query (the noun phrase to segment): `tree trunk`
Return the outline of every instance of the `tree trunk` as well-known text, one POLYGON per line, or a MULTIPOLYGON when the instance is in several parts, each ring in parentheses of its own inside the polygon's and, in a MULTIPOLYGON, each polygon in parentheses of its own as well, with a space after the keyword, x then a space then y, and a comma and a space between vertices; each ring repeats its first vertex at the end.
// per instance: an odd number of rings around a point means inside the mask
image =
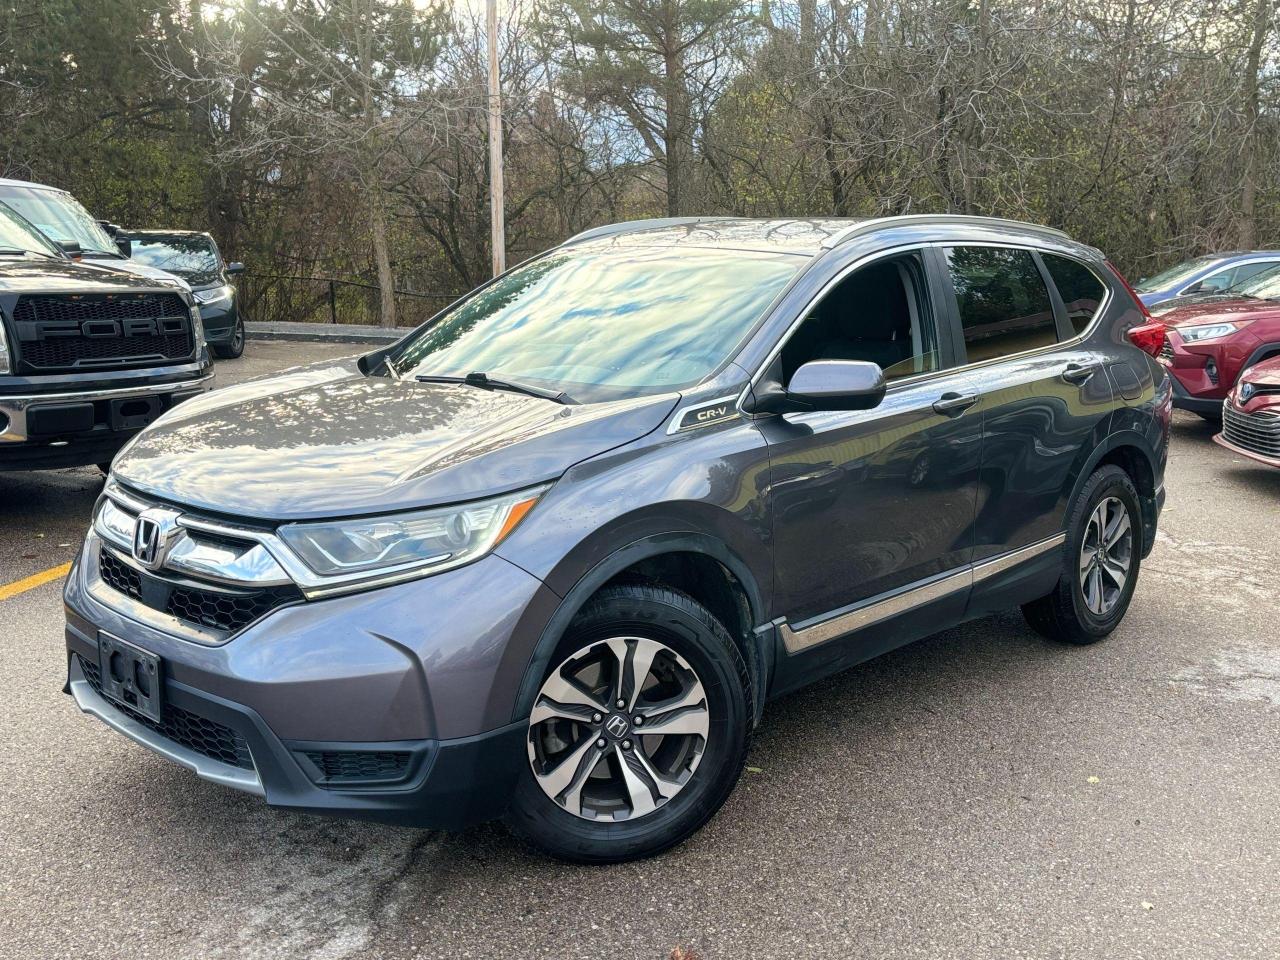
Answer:
POLYGON ((1243 109, 1245 124, 1245 158, 1240 201, 1239 246, 1243 249, 1253 249, 1257 241, 1256 205, 1257 201, 1257 179, 1263 143, 1259 134, 1259 72, 1262 52, 1268 30, 1272 0, 1257 0, 1253 17, 1251 42, 1249 47, 1243 93, 1243 109))
POLYGON ((386 222, 380 185, 376 182, 369 188, 370 229, 376 264, 380 291, 380 322, 383 327, 394 328, 396 324, 396 307, 394 289, 394 278, 389 251, 386 222))

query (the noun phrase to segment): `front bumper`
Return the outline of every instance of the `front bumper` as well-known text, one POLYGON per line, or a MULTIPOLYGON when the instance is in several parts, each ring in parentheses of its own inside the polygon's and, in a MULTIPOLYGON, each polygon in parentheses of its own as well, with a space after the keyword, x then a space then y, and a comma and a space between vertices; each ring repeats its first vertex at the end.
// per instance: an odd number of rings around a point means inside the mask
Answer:
POLYGON ((433 577, 363 593, 281 607, 216 647, 190 641, 127 615, 104 602, 100 584, 92 583, 96 547, 91 537, 66 584, 68 688, 79 707, 128 737, 209 780, 260 795, 273 806, 425 827, 456 828, 502 815, 526 760, 526 724, 513 718, 516 693, 535 640, 559 601, 541 582, 496 556, 433 577), (89 675, 98 671, 98 637, 104 631, 163 658, 164 722, 156 723, 103 697, 89 675), (342 776, 349 767, 360 776, 342 776))
POLYGON ((206 342, 210 344, 225 344, 231 341, 236 326, 238 311, 235 294, 228 300, 200 306, 201 319, 205 332, 206 342))
POLYGON ((1223 408, 1223 398, 1192 396, 1187 390, 1174 370, 1170 368, 1170 380, 1173 391, 1173 404, 1175 408, 1187 410, 1193 412, 1214 415, 1220 415, 1223 408))
POLYGON ((75 466, 109 461, 117 451, 142 428, 176 404, 208 390, 214 374, 205 373, 189 379, 92 390, 63 389, 58 391, 0 394, 0 470, 36 469, 75 466))

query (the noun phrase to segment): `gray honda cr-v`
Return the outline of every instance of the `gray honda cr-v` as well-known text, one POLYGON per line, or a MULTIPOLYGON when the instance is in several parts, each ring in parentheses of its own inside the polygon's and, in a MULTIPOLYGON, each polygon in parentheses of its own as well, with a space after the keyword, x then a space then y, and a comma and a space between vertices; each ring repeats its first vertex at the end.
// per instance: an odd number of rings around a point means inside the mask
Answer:
POLYGON ((952 624, 1018 604, 1037 632, 1080 645, 1106 637, 1125 614, 1162 505, 1171 394, 1160 366, 1125 334, 1145 320, 1129 289, 1098 252, 1044 227, 978 218, 922 216, 866 221, 665 220, 610 226, 587 232, 491 281, 394 345, 346 362, 327 362, 209 394, 170 411, 120 454, 66 589, 69 690, 82 710, 200 775, 289 808, 448 828, 502 815, 519 834, 558 857, 612 862, 654 853, 686 838, 717 811, 735 785, 764 701, 952 624))

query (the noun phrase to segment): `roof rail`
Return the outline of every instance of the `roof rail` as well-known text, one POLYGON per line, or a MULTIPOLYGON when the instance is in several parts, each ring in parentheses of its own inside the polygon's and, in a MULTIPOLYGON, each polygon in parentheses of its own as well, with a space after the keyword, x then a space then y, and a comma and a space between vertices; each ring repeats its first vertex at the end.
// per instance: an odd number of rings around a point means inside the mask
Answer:
POLYGON ((832 249, 857 236, 865 235, 890 226, 933 223, 944 224, 951 223, 978 226, 999 226, 1033 230, 1067 240, 1071 239, 1067 233, 1058 229, 1016 220, 968 215, 944 214, 914 214, 875 218, 855 223, 833 234, 821 243, 822 249, 832 249))
POLYGON ((675 226, 688 225, 726 219, 722 216, 687 216, 627 221, 609 224, 583 231, 567 239, 559 246, 565 246, 609 236, 675 226))

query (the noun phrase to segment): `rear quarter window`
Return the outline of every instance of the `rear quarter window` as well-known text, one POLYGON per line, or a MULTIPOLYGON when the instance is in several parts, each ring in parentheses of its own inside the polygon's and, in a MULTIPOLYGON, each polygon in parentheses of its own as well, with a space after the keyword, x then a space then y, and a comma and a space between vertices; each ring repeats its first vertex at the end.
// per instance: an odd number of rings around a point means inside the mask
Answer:
POLYGON ((1094 319, 1105 296, 1106 288, 1102 281, 1085 265, 1070 258, 1042 252, 1041 257, 1064 303, 1069 321, 1075 333, 1080 334, 1086 330, 1094 319))

